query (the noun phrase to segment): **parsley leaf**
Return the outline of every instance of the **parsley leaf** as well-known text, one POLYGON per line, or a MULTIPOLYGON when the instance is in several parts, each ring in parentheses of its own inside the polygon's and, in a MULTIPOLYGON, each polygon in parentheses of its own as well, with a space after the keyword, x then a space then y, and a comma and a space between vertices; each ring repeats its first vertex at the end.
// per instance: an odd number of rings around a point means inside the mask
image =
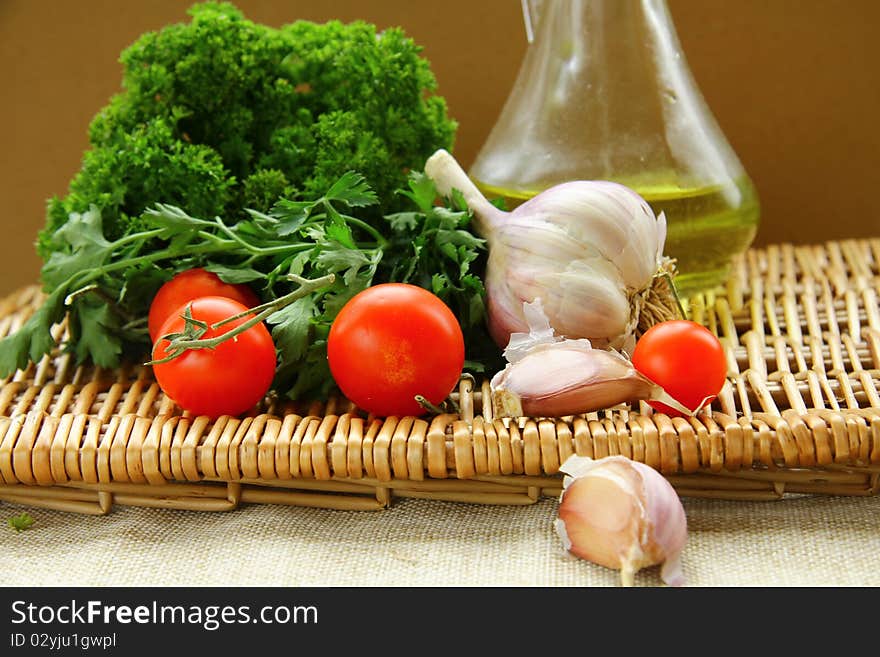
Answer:
POLYGON ((283 354, 286 360, 294 362, 302 358, 308 348, 310 328, 313 319, 316 315, 316 300, 311 297, 303 297, 268 317, 266 321, 273 326, 271 332, 277 350, 283 354))
POLYGON ((378 203, 377 195, 369 186, 363 176, 356 172, 350 171, 343 174, 338 181, 331 186, 324 196, 325 200, 341 202, 350 207, 364 207, 378 203))
POLYGON ((119 320, 107 303, 101 303, 92 298, 87 298, 73 308, 70 313, 71 338, 70 346, 80 363, 90 357, 97 366, 110 368, 119 362, 122 349, 122 341, 117 332, 119 328, 119 320))
POLYGON ((17 532, 20 532, 31 528, 35 521, 28 513, 22 512, 21 514, 8 518, 8 526, 17 532))

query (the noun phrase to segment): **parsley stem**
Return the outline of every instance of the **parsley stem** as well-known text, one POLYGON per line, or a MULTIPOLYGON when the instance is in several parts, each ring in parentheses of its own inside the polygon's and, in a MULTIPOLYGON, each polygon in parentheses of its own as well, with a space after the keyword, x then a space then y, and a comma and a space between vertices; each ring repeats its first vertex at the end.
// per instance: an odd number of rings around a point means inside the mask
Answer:
MULTIPOLYGON (((120 270, 124 270, 136 265, 147 264, 181 255, 185 253, 170 249, 164 249, 159 251, 121 260, 114 261, 85 272, 80 272, 71 277, 69 281, 77 280, 80 275, 79 285, 84 286, 106 274, 120 270)), ((200 255, 220 252, 229 250, 230 240, 225 244, 208 244, 186 248, 185 255, 200 255)))
POLYGON ((381 233, 368 223, 355 217, 345 215, 346 224, 347 223, 357 226, 374 237, 379 248, 384 248, 388 242, 387 238, 381 234, 381 233))
MULTIPOLYGON (((194 246, 187 246, 185 250, 173 249, 165 249, 130 258, 114 261, 86 272, 80 272, 71 277, 68 281, 78 280, 78 287, 85 286, 104 275, 120 270, 124 270, 137 265, 141 265, 182 256, 204 255, 236 250, 236 243, 232 240, 219 240, 212 243, 206 243, 194 246)), ((295 243, 293 244, 275 247, 254 247, 254 255, 267 256, 279 254, 294 253, 314 248, 312 244, 295 243)), ((218 236, 211 235, 214 239, 218 236)))
POLYGON ((94 283, 83 286, 67 295, 64 300, 64 306, 70 306, 75 299, 93 290, 98 289, 98 285, 94 283))
POLYGON ((220 227, 221 231, 231 239, 242 246, 246 251, 257 254, 263 250, 259 247, 256 247, 243 239, 225 224, 220 217, 217 217, 214 222, 220 227))
POLYGON ((163 228, 158 228, 149 231, 137 232, 126 235, 114 241, 110 245, 111 248, 117 248, 131 242, 139 242, 141 244, 154 237, 158 237, 166 230, 163 228))

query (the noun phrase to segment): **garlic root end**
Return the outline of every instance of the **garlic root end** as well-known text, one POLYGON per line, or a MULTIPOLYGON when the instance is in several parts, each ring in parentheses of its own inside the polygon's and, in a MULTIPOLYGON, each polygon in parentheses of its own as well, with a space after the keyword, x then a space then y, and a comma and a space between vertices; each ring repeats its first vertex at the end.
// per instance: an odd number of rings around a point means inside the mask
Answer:
POLYGON ((647 288, 638 294, 641 296, 635 334, 637 338, 654 325, 664 321, 676 319, 687 319, 687 315, 684 309, 673 280, 676 273, 675 261, 668 258, 663 262, 647 288))
POLYGON ((505 389, 496 389, 492 391, 492 399, 493 409, 496 416, 502 418, 518 418, 524 415, 520 396, 516 393, 505 389))

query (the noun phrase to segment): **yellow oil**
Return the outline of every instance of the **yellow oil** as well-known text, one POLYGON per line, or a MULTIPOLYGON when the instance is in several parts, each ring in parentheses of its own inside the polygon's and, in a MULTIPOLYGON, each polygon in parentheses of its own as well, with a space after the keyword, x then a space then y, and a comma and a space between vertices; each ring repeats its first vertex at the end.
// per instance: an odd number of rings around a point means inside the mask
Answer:
MULTIPOLYGON (((760 207, 757 195, 751 181, 746 177, 728 184, 688 188, 670 184, 647 184, 635 181, 620 181, 636 191, 650 204, 656 215, 663 211, 667 222, 667 235, 664 254, 675 259, 678 272, 675 282, 679 294, 685 297, 723 285, 730 274, 732 258, 746 250, 755 238, 759 221, 760 207)), ((507 209, 511 210, 538 192, 531 190, 512 190, 474 182, 489 199, 504 198, 507 209)))

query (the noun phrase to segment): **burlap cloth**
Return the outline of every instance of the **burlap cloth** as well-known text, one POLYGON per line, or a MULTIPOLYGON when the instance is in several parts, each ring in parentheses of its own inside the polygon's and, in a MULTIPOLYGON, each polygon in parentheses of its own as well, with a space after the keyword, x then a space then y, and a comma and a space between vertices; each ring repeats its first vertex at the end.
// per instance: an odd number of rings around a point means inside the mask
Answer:
MULTIPOLYGON (((230 512, 175 511, 116 506, 108 516, 94 517, 0 503, 0 570, 4 586, 433 586, 619 586, 618 573, 566 555, 552 527, 558 502, 549 498, 527 507, 473 505, 401 498, 383 512, 341 511, 269 505, 249 505, 230 512), (37 522, 28 530, 15 533, 5 519, 26 509, 37 522)), ((690 533, 683 557, 684 572, 689 586, 880 586, 880 498, 815 496, 760 502, 683 499, 690 533)), ((661 586, 657 567, 639 572, 636 586, 661 586)))

